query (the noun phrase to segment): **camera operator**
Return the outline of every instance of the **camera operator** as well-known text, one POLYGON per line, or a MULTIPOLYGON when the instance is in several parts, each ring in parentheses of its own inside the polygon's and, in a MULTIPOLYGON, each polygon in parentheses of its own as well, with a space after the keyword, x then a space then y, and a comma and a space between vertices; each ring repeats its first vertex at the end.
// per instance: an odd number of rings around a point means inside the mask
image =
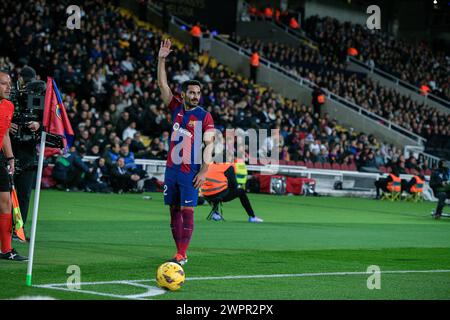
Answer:
POLYGON ((0 71, 0 140, 2 144, 0 155, 1 164, 0 167, 0 235, 1 251, 0 258, 13 261, 23 261, 28 259, 20 255, 11 247, 12 233, 12 216, 11 212, 12 206, 10 191, 10 185, 8 175, 13 174, 15 169, 14 158, 9 135, 9 130, 14 112, 14 106, 12 102, 8 100, 11 92, 11 80, 7 72, 0 71))
POLYGON ((447 166, 445 160, 440 160, 438 164, 438 168, 432 172, 430 179, 430 186, 432 189, 434 194, 438 199, 438 203, 433 215, 435 219, 440 219, 442 214, 443 208, 445 207, 445 203, 446 199, 450 199, 450 170, 447 166))
MULTIPOLYGON (((32 189, 37 172, 37 153, 36 149, 37 143, 37 138, 41 125, 38 121, 28 121, 24 123, 16 123, 14 117, 10 129, 10 133, 13 151, 18 162, 18 169, 14 177, 15 185, 19 202, 19 206, 21 211, 23 223, 25 224, 27 220, 30 199, 32 189), (18 132, 21 130, 26 133, 28 138, 24 139, 18 132)), ((19 91, 23 91, 26 90, 28 84, 36 80, 36 72, 30 67, 24 67, 20 73, 17 86, 19 91)), ((18 240, 18 237, 13 234, 13 240, 18 240)), ((19 109, 25 107, 19 105, 19 109)))

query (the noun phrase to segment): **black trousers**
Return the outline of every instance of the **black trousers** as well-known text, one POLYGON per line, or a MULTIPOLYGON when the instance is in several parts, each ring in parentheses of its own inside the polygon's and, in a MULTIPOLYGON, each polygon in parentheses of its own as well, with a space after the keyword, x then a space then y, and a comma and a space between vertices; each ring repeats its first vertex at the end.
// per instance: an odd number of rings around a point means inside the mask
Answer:
POLYGON ((441 215, 444 207, 445 207, 445 202, 447 198, 450 199, 450 192, 438 192, 434 195, 438 198, 438 202, 435 213, 437 215, 441 215))
POLYGON ((257 77, 258 67, 257 67, 250 65, 250 80, 252 80, 255 84, 257 81, 257 77))
POLYGON ((116 177, 112 179, 111 180, 111 186, 114 192, 119 192, 121 189, 123 192, 127 192, 133 189, 137 189, 137 182, 130 179, 131 178, 123 177, 116 177))
POLYGON ((390 191, 387 188, 388 182, 386 178, 382 178, 374 182, 376 189, 376 196, 379 197, 380 195, 380 189, 387 193, 390 191))
POLYGON ((28 214, 31 195, 32 190, 35 184, 35 180, 37 173, 37 169, 33 165, 35 164, 37 156, 36 148, 35 144, 15 144, 14 141, 12 145, 14 154, 19 163, 20 167, 25 168, 19 174, 14 175, 14 182, 17 193, 18 200, 23 222, 25 224, 27 220, 28 214))
POLYGON ((216 210, 216 206, 221 202, 229 202, 239 197, 241 203, 249 217, 254 217, 255 215, 245 190, 237 188, 229 188, 215 195, 208 197, 204 197, 214 205, 216 210))

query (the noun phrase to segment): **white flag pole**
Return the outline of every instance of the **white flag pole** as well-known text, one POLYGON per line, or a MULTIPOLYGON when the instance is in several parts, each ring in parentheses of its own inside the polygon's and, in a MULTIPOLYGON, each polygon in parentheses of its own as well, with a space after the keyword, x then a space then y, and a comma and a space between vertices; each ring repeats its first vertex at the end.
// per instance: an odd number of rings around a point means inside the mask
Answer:
POLYGON ((28 263, 26 279, 26 285, 31 287, 32 283, 32 274, 34 251, 35 241, 37 221, 40 195, 41 182, 43 167, 45 148, 46 136, 46 132, 42 131, 39 153, 38 169, 37 173, 34 200, 33 214, 32 221, 31 233, 28 258, 28 263))

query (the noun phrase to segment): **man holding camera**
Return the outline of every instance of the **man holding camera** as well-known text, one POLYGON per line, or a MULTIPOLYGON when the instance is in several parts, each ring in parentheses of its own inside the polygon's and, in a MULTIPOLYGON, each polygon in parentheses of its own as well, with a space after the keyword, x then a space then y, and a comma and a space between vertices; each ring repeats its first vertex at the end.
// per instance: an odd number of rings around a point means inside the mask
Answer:
POLYGON ((442 212, 445 205, 446 199, 450 198, 450 170, 447 166, 445 160, 440 160, 438 164, 438 168, 432 172, 430 179, 430 186, 432 189, 434 194, 438 199, 438 203, 433 215, 435 219, 441 218, 442 212))
POLYGON ((12 216, 11 212, 12 206, 10 192, 10 187, 8 175, 14 174, 14 158, 9 135, 9 130, 14 111, 14 105, 8 100, 11 92, 11 80, 9 76, 6 72, 0 71, 0 140, 2 143, 2 149, 0 155, 1 162, 0 169, 0 235, 1 251, 0 258, 15 261, 26 261, 27 258, 19 255, 11 246, 12 238, 12 216))
MULTIPOLYGON (((18 163, 17 164, 18 169, 15 174, 14 180, 23 222, 25 224, 27 220, 30 198, 34 179, 37 173, 37 154, 36 147, 37 143, 35 137, 41 126, 39 122, 35 121, 30 121, 22 124, 14 123, 15 119, 13 118, 10 129, 12 148, 18 163), (26 135, 27 139, 23 139, 22 132, 26 135)), ((26 88, 27 84, 36 80, 36 73, 32 67, 24 67, 20 73, 18 81, 19 89, 23 90, 26 88)), ((20 240, 13 232, 13 240, 21 241, 20 240)))

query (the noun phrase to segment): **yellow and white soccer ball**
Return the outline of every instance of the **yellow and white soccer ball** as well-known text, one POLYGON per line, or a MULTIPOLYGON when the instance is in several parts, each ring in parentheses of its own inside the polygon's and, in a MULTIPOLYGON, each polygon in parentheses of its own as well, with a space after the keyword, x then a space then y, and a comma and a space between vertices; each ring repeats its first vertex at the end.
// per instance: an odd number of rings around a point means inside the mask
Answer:
POLYGON ((159 266, 157 270, 156 276, 156 280, 159 287, 167 290, 174 291, 179 290, 185 281, 185 273, 183 269, 179 264, 172 262, 166 262, 159 266))

